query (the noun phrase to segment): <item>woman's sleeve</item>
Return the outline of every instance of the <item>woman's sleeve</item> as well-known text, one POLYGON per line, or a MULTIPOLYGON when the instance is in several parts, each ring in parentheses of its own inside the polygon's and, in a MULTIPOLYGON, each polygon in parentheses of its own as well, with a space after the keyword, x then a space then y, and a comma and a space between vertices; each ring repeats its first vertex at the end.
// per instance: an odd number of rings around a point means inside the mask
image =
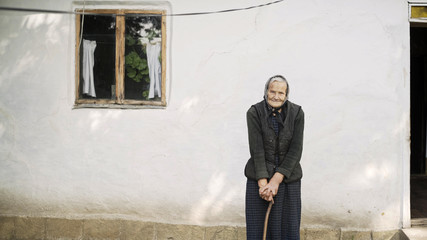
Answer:
POLYGON ((304 121, 304 113, 302 109, 300 109, 296 117, 294 127, 294 131, 293 135, 288 152, 287 152, 282 163, 275 171, 282 173, 285 177, 289 178, 295 167, 300 161, 302 153, 303 147, 303 143, 304 121))
POLYGON ((247 113, 247 119, 248 133, 250 153, 251 157, 254 161, 255 168, 256 180, 269 177, 265 161, 265 155, 263 141, 262 130, 259 117, 256 111, 255 107, 251 107, 247 113))

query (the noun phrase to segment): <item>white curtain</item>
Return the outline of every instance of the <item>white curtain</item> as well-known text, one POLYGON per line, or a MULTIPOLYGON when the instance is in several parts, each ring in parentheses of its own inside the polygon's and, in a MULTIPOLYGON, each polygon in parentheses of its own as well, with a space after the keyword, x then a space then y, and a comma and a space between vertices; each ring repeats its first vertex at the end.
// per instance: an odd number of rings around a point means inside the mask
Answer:
POLYGON ((161 64, 159 60, 159 58, 161 50, 161 43, 158 42, 153 44, 149 43, 146 45, 147 57, 148 67, 149 69, 150 85, 148 98, 154 98, 156 94, 159 97, 161 97, 161 64))
POLYGON ((89 95, 96 98, 96 94, 94 84, 94 75, 93 71, 94 63, 94 54, 96 46, 96 41, 84 40, 83 41, 83 64, 82 68, 83 84, 83 93, 89 95))

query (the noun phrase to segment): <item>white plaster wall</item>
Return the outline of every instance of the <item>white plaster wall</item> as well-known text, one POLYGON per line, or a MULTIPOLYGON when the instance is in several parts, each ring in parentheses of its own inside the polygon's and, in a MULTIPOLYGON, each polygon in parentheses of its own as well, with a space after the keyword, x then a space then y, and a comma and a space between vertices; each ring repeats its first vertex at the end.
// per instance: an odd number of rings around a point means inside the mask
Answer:
MULTIPOLYGON (((168 106, 165 110, 153 109, 128 110, 112 109, 73 109, 74 93, 74 18, 70 15, 44 14, 0 11, 0 214, 5 215, 20 215, 80 218, 119 218, 174 223, 209 225, 244 225, 244 206, 245 180, 243 173, 244 164, 249 157, 247 139, 245 114, 250 105, 260 101, 265 80, 273 74, 283 74, 290 80, 290 100, 302 105, 306 114, 305 147, 302 160, 304 172, 303 185, 303 225, 313 227, 340 227, 350 229, 397 229, 409 223, 409 29, 407 1, 331 0, 288 0, 276 5, 247 11, 212 15, 173 18, 170 22, 170 63, 168 85, 168 106)), ((266 3, 260 0, 210 1, 170 0, 170 5, 173 13, 219 10, 266 3)), ((1 6, 73 10, 72 1, 2 1, 1 6)))

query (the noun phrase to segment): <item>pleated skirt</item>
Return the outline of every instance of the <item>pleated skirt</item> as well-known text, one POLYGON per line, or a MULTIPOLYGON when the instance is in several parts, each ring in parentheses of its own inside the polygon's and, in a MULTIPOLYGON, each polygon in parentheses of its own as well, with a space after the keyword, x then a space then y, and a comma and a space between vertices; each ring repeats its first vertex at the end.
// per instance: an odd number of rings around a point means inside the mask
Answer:
MULTIPOLYGON (((300 240, 301 203, 301 181, 289 183, 280 183, 278 193, 274 199, 275 203, 272 207, 269 219, 267 233, 267 240, 300 240)), ((259 195, 259 188, 256 181, 248 179, 246 187, 246 206, 245 210, 246 214, 246 222, 247 240, 262 240, 265 216, 269 203, 261 198, 259 195)))

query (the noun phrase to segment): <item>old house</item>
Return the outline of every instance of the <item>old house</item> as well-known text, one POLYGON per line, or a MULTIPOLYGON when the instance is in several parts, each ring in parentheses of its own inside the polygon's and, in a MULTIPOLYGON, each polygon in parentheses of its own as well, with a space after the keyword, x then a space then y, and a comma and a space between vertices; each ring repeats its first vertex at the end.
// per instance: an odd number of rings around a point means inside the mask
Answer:
POLYGON ((1 0, 0 5, 0 239, 51 239, 60 238, 131 239, 136 236, 154 239, 245 239, 244 193, 246 180, 242 171, 249 156, 245 113, 251 105, 262 100, 264 83, 272 75, 283 74, 290 82, 290 100, 301 105, 305 112, 305 136, 302 163, 304 174, 302 185, 302 225, 305 236, 320 234, 325 239, 338 239, 358 233, 369 238, 411 227, 411 213, 422 219, 422 209, 411 208, 411 180, 424 179, 426 172, 426 111, 427 1, 385 0, 347 0, 269 1, 265 0, 205 1, 176 0, 160 1, 97 1, 1 0))

